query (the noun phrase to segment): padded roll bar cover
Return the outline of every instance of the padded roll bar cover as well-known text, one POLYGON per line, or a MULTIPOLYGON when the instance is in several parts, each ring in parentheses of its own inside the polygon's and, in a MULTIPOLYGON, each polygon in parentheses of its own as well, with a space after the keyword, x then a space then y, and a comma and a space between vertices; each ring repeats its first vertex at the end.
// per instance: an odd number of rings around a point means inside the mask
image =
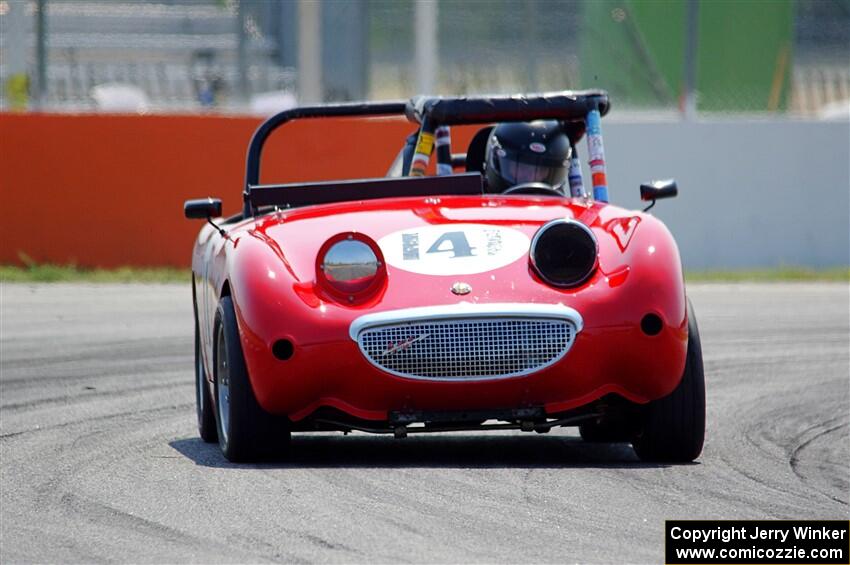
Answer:
POLYGON ((601 115, 606 115, 610 108, 607 92, 603 90, 584 90, 582 91, 565 91, 525 95, 448 98, 419 96, 411 99, 406 105, 405 114, 409 121, 420 123, 425 116, 440 125, 447 125, 512 121, 530 121, 539 119, 576 120, 583 120, 591 109, 598 106, 601 115))

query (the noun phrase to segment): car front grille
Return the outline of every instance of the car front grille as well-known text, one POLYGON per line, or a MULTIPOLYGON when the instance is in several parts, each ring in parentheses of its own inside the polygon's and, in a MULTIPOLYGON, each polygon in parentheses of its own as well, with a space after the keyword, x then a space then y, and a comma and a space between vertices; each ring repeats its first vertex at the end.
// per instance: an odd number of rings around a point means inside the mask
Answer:
POLYGON ((356 336, 361 350, 371 363, 386 371, 399 376, 439 380, 474 380, 518 376, 532 373, 556 362, 566 354, 575 339, 576 326, 571 320, 547 318, 486 318, 424 320, 365 328, 356 336))

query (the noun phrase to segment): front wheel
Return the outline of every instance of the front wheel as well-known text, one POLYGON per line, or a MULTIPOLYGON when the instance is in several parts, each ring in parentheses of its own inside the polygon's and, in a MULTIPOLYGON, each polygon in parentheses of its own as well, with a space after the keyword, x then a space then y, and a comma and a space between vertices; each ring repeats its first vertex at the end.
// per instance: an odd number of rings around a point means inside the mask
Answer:
POLYGON ((232 462, 247 462, 280 455, 290 440, 290 431, 285 418, 276 417, 268 413, 258 404, 251 385, 244 359, 233 302, 229 295, 221 298, 217 311, 215 325, 215 384, 217 407, 216 413, 219 444, 224 456, 232 462))
POLYGON ((688 328, 689 332, 686 363, 681 381, 675 390, 666 397, 650 402, 645 409, 642 430, 633 442, 634 449, 641 460, 657 462, 689 462, 695 460, 700 454, 703 448, 705 428, 705 395, 704 372, 700 339, 697 325, 692 306, 688 301, 688 328))

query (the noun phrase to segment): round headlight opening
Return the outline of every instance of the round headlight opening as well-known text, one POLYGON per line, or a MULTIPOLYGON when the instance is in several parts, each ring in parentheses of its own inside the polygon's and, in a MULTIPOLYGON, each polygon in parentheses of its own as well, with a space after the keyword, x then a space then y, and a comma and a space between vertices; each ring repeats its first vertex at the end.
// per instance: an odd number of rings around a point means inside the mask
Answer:
POLYGON ((587 281, 596 269, 598 248, 596 238, 587 226, 574 220, 561 219, 551 221, 540 228, 534 237, 531 246, 530 259, 535 270, 544 281, 554 286, 567 288, 577 286, 587 281))
POLYGON ((351 302, 368 293, 377 285, 384 272, 382 258, 376 246, 363 236, 355 234, 341 234, 328 241, 318 256, 318 274, 323 285, 330 291, 351 302))

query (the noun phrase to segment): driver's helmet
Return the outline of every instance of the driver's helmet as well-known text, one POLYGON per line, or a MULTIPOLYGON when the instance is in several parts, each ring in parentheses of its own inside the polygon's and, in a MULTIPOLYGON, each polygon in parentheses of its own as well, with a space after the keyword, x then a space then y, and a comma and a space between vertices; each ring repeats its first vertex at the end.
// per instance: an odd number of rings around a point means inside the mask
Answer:
POLYGON ((543 121, 531 122, 508 122, 499 124, 493 129, 487 141, 485 167, 486 191, 490 193, 501 193, 514 186, 527 183, 544 183, 562 192, 567 174, 571 152, 570 142, 558 121, 543 121))

